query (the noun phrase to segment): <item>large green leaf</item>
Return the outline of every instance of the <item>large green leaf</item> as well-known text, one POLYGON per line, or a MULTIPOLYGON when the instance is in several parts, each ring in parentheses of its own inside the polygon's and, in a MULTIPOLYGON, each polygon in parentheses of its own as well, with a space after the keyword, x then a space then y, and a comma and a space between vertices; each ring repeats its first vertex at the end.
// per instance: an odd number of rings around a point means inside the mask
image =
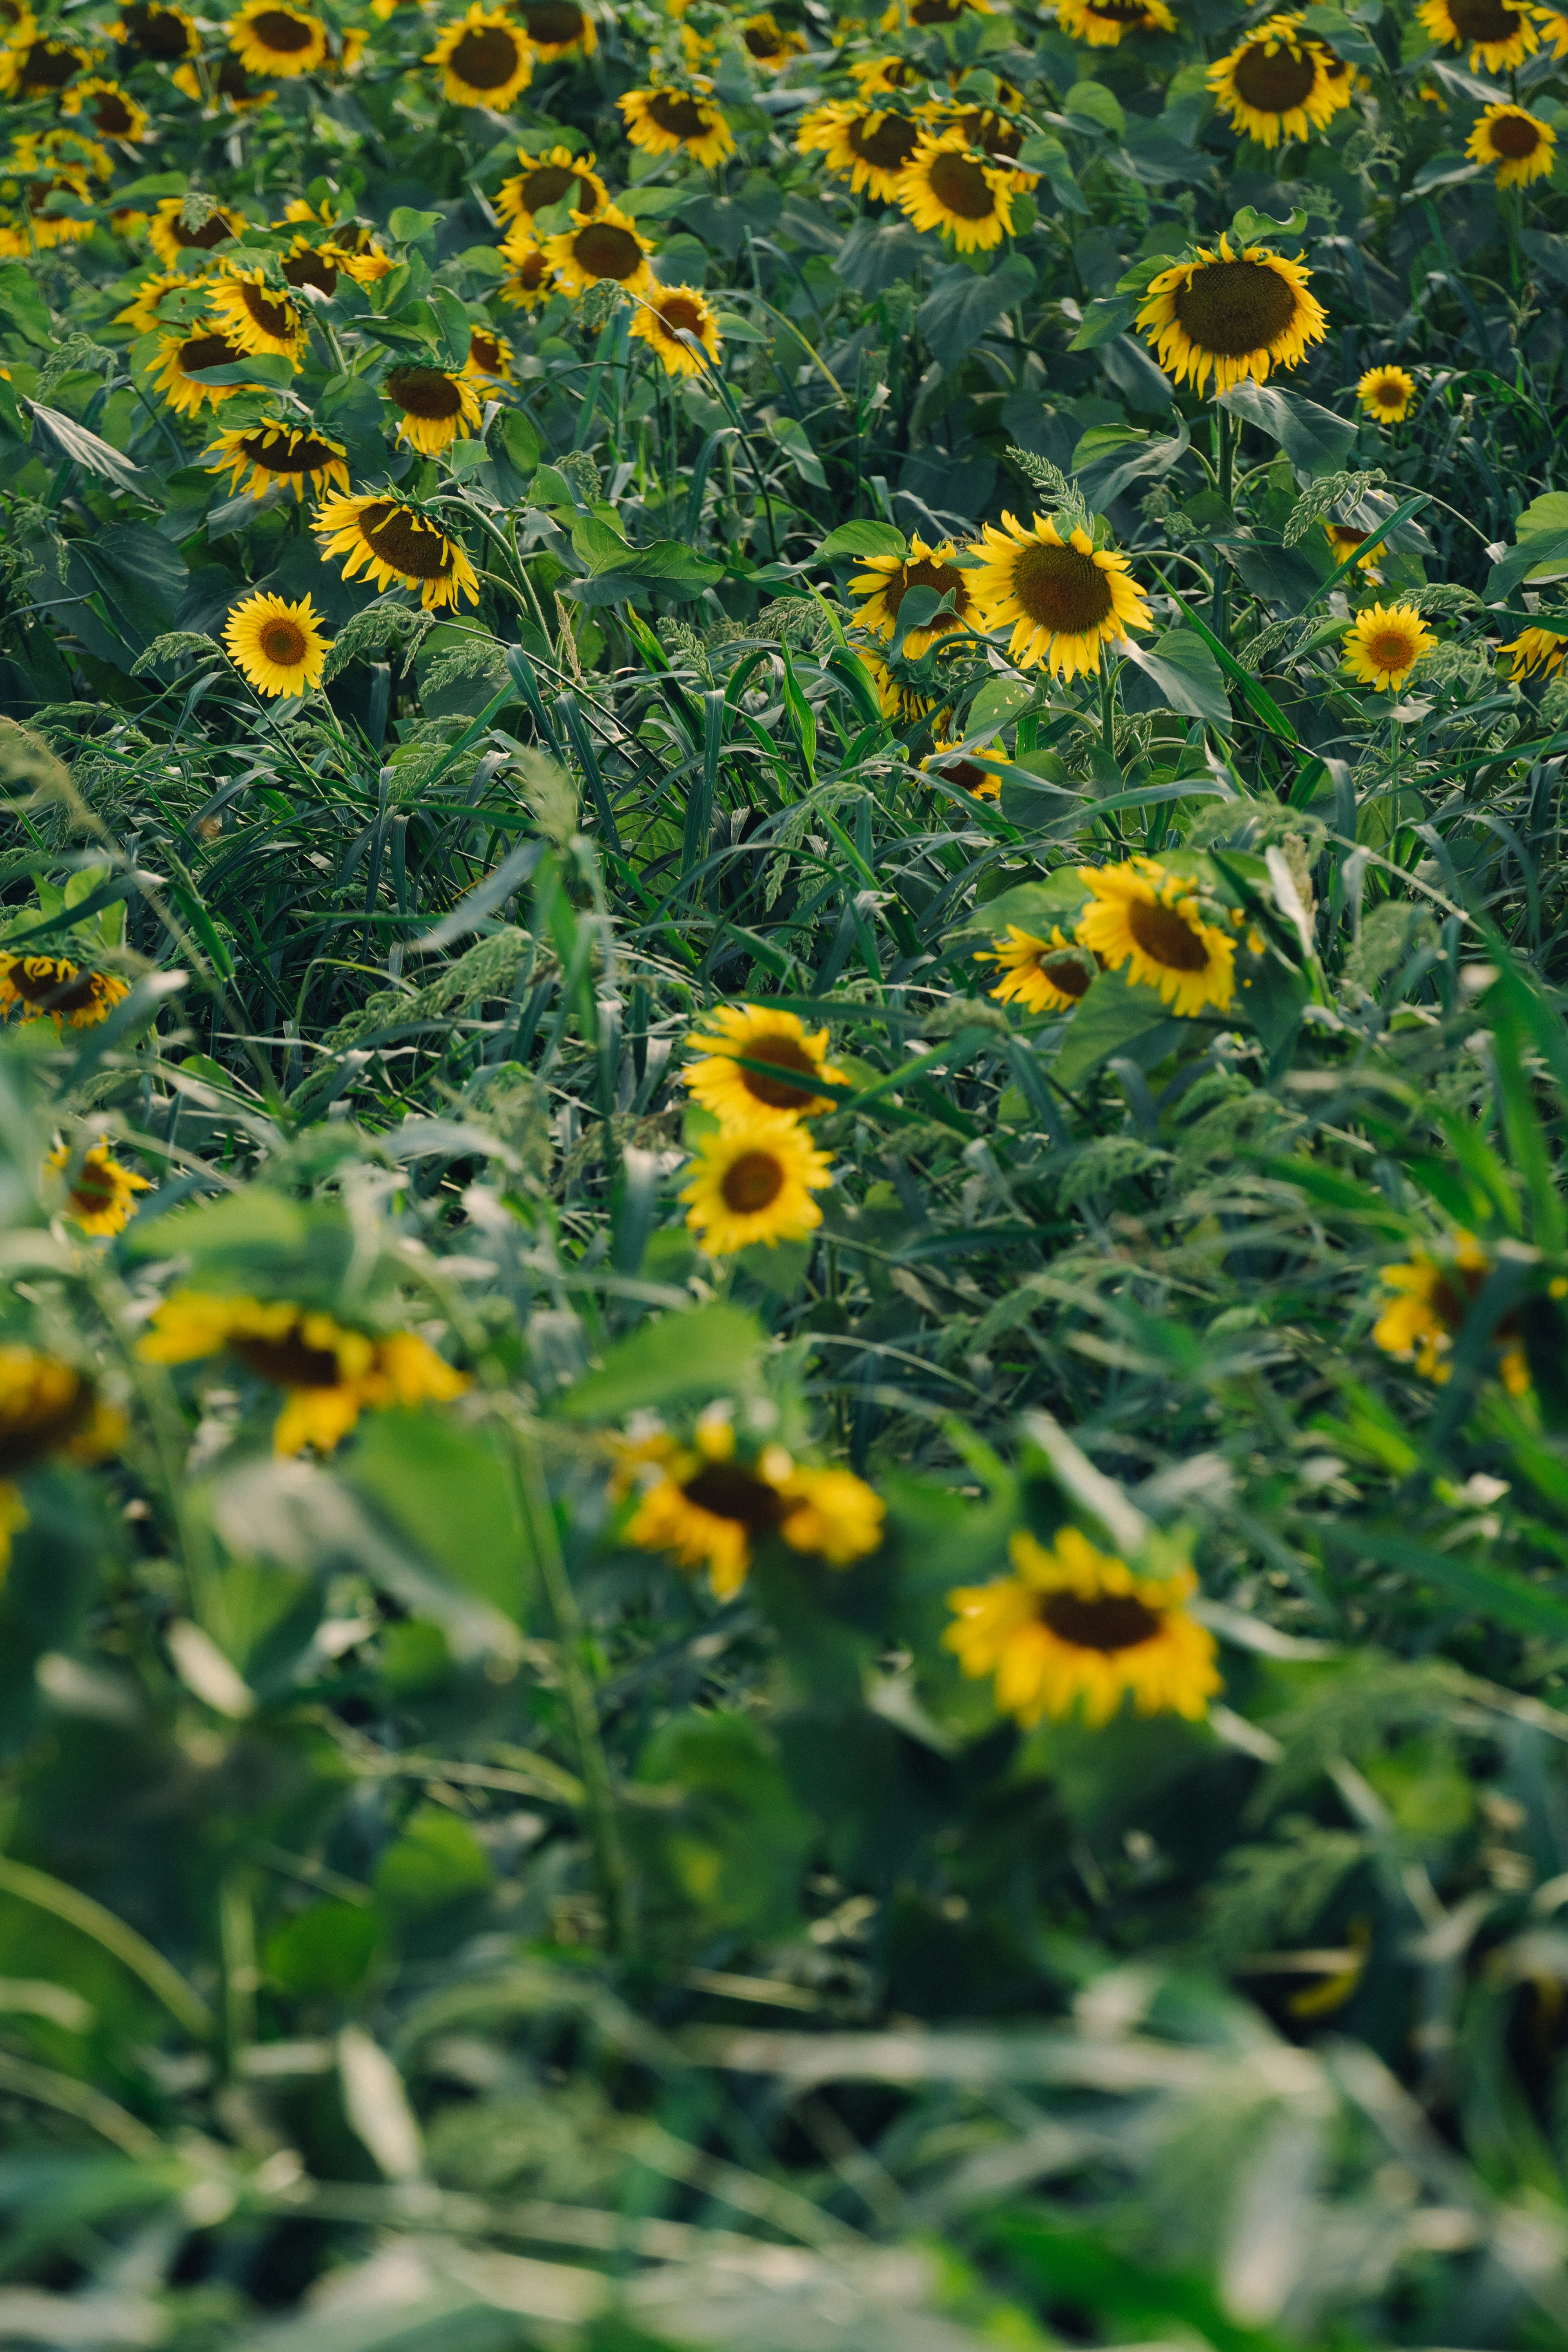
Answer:
POLYGON ((583 1378, 556 1403, 555 1411, 571 1420, 594 1421, 619 1419, 631 1412, 668 1405, 701 1396, 734 1395, 752 1386, 763 1334, 754 1318, 737 1307, 718 1304, 650 1320, 611 1349, 602 1366, 583 1378))

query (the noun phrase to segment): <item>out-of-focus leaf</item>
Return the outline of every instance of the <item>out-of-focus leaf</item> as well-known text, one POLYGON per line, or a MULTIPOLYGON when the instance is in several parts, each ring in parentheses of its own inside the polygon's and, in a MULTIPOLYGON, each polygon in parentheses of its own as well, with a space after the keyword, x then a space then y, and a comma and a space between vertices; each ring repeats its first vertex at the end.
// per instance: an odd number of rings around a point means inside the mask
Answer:
POLYGON ((754 1318, 737 1307, 718 1304, 654 1319, 616 1344, 601 1367, 584 1376, 555 1403, 555 1412, 575 1421, 615 1420, 635 1411, 660 1407, 698 1396, 737 1395, 752 1387, 763 1335, 754 1318))

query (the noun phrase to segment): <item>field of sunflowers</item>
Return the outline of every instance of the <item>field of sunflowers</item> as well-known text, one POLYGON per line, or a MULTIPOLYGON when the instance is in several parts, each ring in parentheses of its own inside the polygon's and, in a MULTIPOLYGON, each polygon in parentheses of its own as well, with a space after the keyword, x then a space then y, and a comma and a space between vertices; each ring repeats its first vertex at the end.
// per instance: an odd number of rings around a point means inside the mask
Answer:
POLYGON ((1568 2352, 1568 18, 1540 0, 0 0, 0 2343, 28 2352, 1568 2352))

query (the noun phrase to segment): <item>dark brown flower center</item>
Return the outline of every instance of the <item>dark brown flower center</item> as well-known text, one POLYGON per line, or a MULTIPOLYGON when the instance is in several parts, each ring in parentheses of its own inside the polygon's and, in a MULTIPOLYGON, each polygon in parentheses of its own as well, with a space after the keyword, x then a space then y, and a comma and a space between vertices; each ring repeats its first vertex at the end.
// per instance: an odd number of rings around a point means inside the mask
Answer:
POLYGON ((1363 544, 1371 534, 1367 531, 1335 523, 1329 526, 1329 534, 1331 541, 1336 550, 1347 554, 1363 544))
POLYGON ((642 250, 634 234, 612 224, 595 223, 576 233, 572 250, 579 268, 588 276, 623 281, 634 276, 644 262, 642 250))
POLYGON ((428 422, 444 423, 460 413, 463 404, 458 386, 449 375, 437 369, 416 366, 395 368, 386 380, 386 392, 391 400, 406 414, 428 422))
POLYGON ((740 1522, 750 1530, 758 1533, 778 1525, 785 1514, 782 1499, 772 1486, 731 1463, 706 1464, 681 1488, 689 1501, 720 1517, 740 1522))
POLYGON ((73 1207, 85 1216, 94 1215, 113 1205, 120 1196, 120 1187, 115 1174, 105 1165, 88 1159, 69 1189, 69 1198, 73 1207))
POLYGON ((168 226, 175 245, 184 249, 211 250, 231 237, 231 227, 227 219, 221 212, 215 212, 204 222, 195 228, 186 226, 176 213, 169 222, 168 226))
POLYGON ((703 323, 702 313, 696 301, 689 296, 676 294, 662 300, 658 306, 660 318, 667 328, 673 332, 687 332, 700 338, 703 323))
POLYGON ((596 208, 595 190, 575 173, 560 165, 540 165, 521 177, 518 193, 521 208, 531 214, 561 202, 571 190, 573 209, 589 213, 596 208))
POLYGON ((264 47, 279 54, 293 55, 309 47, 315 37, 313 27, 309 22, 284 10, 267 10, 249 20, 248 29, 264 47))
POLYGON ((1098 17, 1126 26, 1140 24, 1143 19, 1145 12, 1141 0, 1089 0, 1089 13, 1098 17))
POLYGON ((1097 973, 1097 960, 1086 954, 1076 954, 1069 951, 1039 959, 1040 968, 1045 976, 1058 992, 1076 1000, 1086 994, 1097 973))
POLYGON ((255 1338, 234 1339, 230 1343, 234 1352, 262 1377, 282 1387, 328 1388, 341 1386, 342 1376, 334 1352, 310 1347, 295 1330, 274 1341, 255 1338))
POLYGON ((1109 1653, 1134 1647, 1152 1638, 1161 1630, 1162 1616, 1131 1595, 1102 1595, 1088 1599, 1072 1592, 1057 1592, 1045 1601, 1040 1612, 1043 1622, 1058 1639, 1077 1647, 1109 1653))
POLYGON ((1032 541, 1019 550, 1013 570, 1013 593, 1026 617, 1054 635, 1080 635, 1098 628, 1113 614, 1113 600, 1107 573, 1089 556, 1071 547, 1032 541))
POLYGON ((521 14, 530 37, 542 47, 560 47, 568 46, 582 37, 585 21, 582 10, 570 0, 522 0, 521 14))
POLYGON ((182 58, 190 51, 191 44, 186 26, 178 16, 168 10, 146 4, 146 0, 133 0, 133 5, 123 9, 121 22, 129 44, 149 58, 164 60, 182 58))
POLYGON ((335 291, 340 273, 336 267, 327 261, 315 249, 306 248, 284 260, 280 271, 289 285, 295 288, 312 287, 330 299, 335 291))
POLYGON ((264 333, 277 340, 288 340, 297 332, 300 322, 298 314, 290 304, 268 299, 257 285, 246 283, 241 287, 243 306, 255 326, 264 333))
POLYGON ((46 1359, 38 1363, 30 1391, 9 1401, 0 1420, 0 1476, 14 1476, 68 1442, 90 1416, 94 1393, 87 1382, 65 1366, 46 1359))
POLYGON ((376 556, 394 569, 420 581, 444 578, 452 569, 452 549, 445 535, 408 510, 380 501, 362 510, 360 530, 376 556))
POLYGON ((934 156, 928 172, 929 184, 944 210, 968 222, 992 218, 996 209, 995 193, 987 181, 983 165, 945 149, 934 156))
POLYGON ((459 80, 467 82, 470 89, 499 89, 510 80, 520 63, 517 44, 503 25, 488 25, 482 33, 465 33, 447 61, 459 80))
POLYGON ((495 374, 499 373, 502 365, 503 356, 500 345, 497 339, 474 329, 470 337, 470 362, 486 373, 495 374))
POLYGON ((910 21, 923 26, 954 23, 961 13, 962 0, 915 0, 915 4, 910 9, 910 21))
POLYGON ((10 965, 8 975, 12 988, 26 1002, 50 1013, 72 1014, 88 1009, 96 1000, 98 977, 91 972, 80 973, 68 961, 41 957, 18 960, 10 965))
POLYGON ((858 158, 879 169, 890 172, 901 171, 912 156, 918 139, 917 126, 894 114, 885 114, 854 121, 847 127, 847 142, 858 158))
POLYGON ((1500 5, 1500 0, 1448 0, 1448 13, 1460 40, 1465 43, 1484 44, 1500 44, 1512 39, 1519 30, 1521 21, 1521 12, 1500 5))
POLYGON ((1176 909, 1158 902, 1145 903, 1134 900, 1128 905, 1128 926, 1134 941, 1152 961, 1171 970, 1186 972, 1202 971, 1208 966, 1208 950, 1203 940, 1176 909))
POLYGON ((756 1214, 770 1206, 784 1188, 784 1171, 779 1160, 769 1151, 758 1150, 742 1153, 731 1164, 721 1180, 720 1189, 726 1206, 736 1214, 756 1214))
POLYGON ((1393 376, 1385 376, 1375 381, 1372 388, 1373 397, 1382 404, 1402 405, 1405 396, 1405 386, 1393 376))
POLYGON ((1318 72, 1312 57, 1282 45, 1270 52, 1269 44, 1258 43, 1248 47, 1238 59, 1234 77, 1237 92, 1246 104, 1262 113, 1283 114, 1300 107, 1312 90, 1318 72))
MULTIPOLYGON (((796 1039, 775 1034, 748 1039, 733 1049, 743 1053, 748 1057, 814 1080, 819 1076, 818 1066, 796 1039)), ((745 1089, 757 1100, 772 1108, 797 1111, 815 1097, 814 1087, 803 1088, 748 1069, 740 1072, 745 1089)))
POLYGON ((285 476, 301 476, 328 464, 340 453, 329 443, 313 436, 288 434, 281 437, 269 440, 267 427, 242 436, 238 444, 241 454, 270 473, 285 476))
POLYGON ((308 648, 305 634, 294 621, 279 617, 269 621, 262 630, 260 637, 261 649, 268 660, 280 667, 292 667, 303 663, 308 648))
POLYGON ((1175 295, 1175 319, 1198 351, 1224 358, 1240 358, 1268 348, 1293 323, 1298 312, 1298 296, 1289 280, 1265 263, 1233 260, 1210 263, 1198 268, 1189 284, 1175 295))
POLYGON ((126 101, 117 91, 100 91, 94 94, 92 101, 93 119, 100 134, 106 137, 125 137, 134 128, 134 119, 126 101))
POLYGON ((247 70, 237 58, 226 57, 217 67, 214 79, 217 93, 234 103, 247 103, 255 96, 247 70))
POLYGON ((208 333, 192 338, 180 346, 178 356, 179 366, 184 373, 229 364, 244 356, 221 333, 208 333))
POLYGON ((925 585, 942 597, 952 591, 955 614, 962 614, 968 609, 969 598, 963 572, 952 566, 923 558, 903 564, 880 593, 890 616, 896 621, 905 596, 911 588, 925 585))
POLYGON ((647 117, 664 132, 683 141, 698 141, 713 127, 712 118, 689 95, 660 89, 650 97, 647 109, 647 117))
POLYGON ((524 257, 519 266, 517 276, 518 282, 526 291, 535 291, 544 280, 548 269, 543 251, 536 251, 524 257))
POLYGON ((23 63, 20 77, 21 86, 26 89, 59 89, 68 82, 85 61, 80 52, 68 45, 41 42, 33 45, 28 50, 23 63))
POLYGON ((1024 133, 985 110, 973 110, 959 117, 955 127, 962 131, 969 145, 991 155, 1012 161, 1021 152, 1024 133))
POLYGON ((1534 154, 1542 142, 1542 129, 1532 119, 1522 115, 1506 115, 1494 120, 1490 127, 1490 138, 1494 152, 1510 160, 1523 160, 1534 154))
POLYGON ((760 24, 746 26, 742 33, 742 41, 749 54, 760 61, 765 61, 780 54, 785 45, 783 37, 776 27, 760 24))

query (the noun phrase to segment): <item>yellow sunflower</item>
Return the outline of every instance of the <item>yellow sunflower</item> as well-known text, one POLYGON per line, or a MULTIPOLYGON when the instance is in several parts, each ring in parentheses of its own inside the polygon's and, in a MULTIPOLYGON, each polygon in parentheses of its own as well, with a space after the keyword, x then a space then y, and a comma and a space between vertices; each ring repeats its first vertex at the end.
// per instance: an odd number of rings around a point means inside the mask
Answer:
POLYGON ((915 587, 928 587, 941 596, 952 593, 954 618, 932 629, 910 629, 904 640, 904 656, 917 661, 931 645, 950 635, 971 612, 970 580, 974 576, 954 564, 955 547, 946 541, 931 548, 918 532, 911 540, 908 555, 863 558, 864 570, 849 580, 849 593, 864 600, 856 616, 858 625, 888 641, 896 638, 898 616, 905 595, 915 587))
POLYGON ((971 1678, 994 1675, 995 1705, 1027 1729, 1047 1717, 1064 1720, 1081 1708, 1083 1721, 1092 1728, 1106 1726, 1130 1698, 1142 1716, 1170 1713, 1198 1721, 1224 1684, 1216 1669, 1215 1639, 1182 1607, 1198 1590, 1191 1569, 1166 1578, 1137 1578, 1121 1559, 1100 1552, 1075 1527, 1062 1528, 1049 1549, 1021 1529, 1010 1540, 1015 1574, 984 1586, 958 1589, 948 1597, 957 1619, 942 1638, 971 1678))
POLYGON ((637 1548, 667 1553, 683 1569, 706 1569, 714 1596, 727 1600, 745 1583, 754 1545, 774 1532, 798 1552, 818 1556, 840 1569, 879 1548, 886 1507, 870 1488, 847 1470, 801 1467, 778 1444, 764 1446, 749 1465, 735 1459, 734 1432, 729 1422, 712 1421, 700 1425, 694 1446, 681 1449, 666 1441, 657 1448, 658 1476, 645 1493, 626 1530, 626 1539, 637 1548))
POLYGON ((593 168, 595 154, 576 157, 563 144, 534 159, 520 153, 522 170, 502 183, 495 205, 500 218, 531 235, 536 213, 569 199, 575 213, 586 217, 598 213, 609 204, 607 186, 593 168))
POLYGON ((1154 859, 1140 856, 1117 867, 1079 870, 1091 900, 1076 926, 1075 939, 1112 971, 1126 966, 1129 981, 1153 988, 1177 1016, 1193 1017, 1211 1006, 1221 1013, 1230 1009, 1234 990, 1235 940, 1228 930, 1205 920, 1194 884, 1169 873, 1154 859))
POLYGON ((1364 410, 1383 424, 1400 423, 1408 414, 1417 395, 1416 380, 1404 369, 1391 363, 1368 369, 1357 382, 1356 394, 1364 410))
POLYGON ((351 579, 363 572, 372 584, 382 587, 399 585, 419 590, 424 609, 455 606, 461 596, 477 604, 479 586, 473 567, 461 546, 416 510, 386 496, 363 495, 328 498, 319 509, 312 529, 322 542, 322 553, 347 555, 342 574, 351 579))
POLYGON ((210 115, 224 108, 236 114, 256 111, 277 99, 276 85, 254 80, 246 66, 232 53, 201 63, 185 63, 176 68, 172 78, 174 86, 210 115))
POLYGON ((1064 542, 1051 518, 1038 518, 1029 527, 1004 510, 1002 530, 987 524, 970 551, 982 558, 981 567, 966 575, 978 626, 988 632, 1010 626, 1010 657, 1022 667, 1047 667, 1051 675, 1066 677, 1100 671, 1100 646, 1121 641, 1130 631, 1151 627, 1149 607, 1128 571, 1128 558, 1107 550, 1095 551, 1086 531, 1075 530, 1064 542))
POLYGON ((9 1564, 12 1536, 29 1525, 29 1516, 13 1480, 55 1454, 86 1464, 101 1459, 120 1443, 125 1431, 121 1416, 100 1402, 90 1380, 66 1363, 24 1344, 0 1343, 0 1575, 9 1564))
POLYGON ((296 291, 311 287, 330 299, 336 294, 341 278, 345 275, 356 282, 367 283, 386 273, 393 265, 388 256, 357 254, 330 239, 317 245, 301 234, 278 265, 286 284, 296 291))
POLYGON ((310 1444, 328 1454, 353 1429, 363 1410, 447 1402, 465 1391, 468 1383, 417 1335, 406 1330, 378 1337, 343 1326, 329 1314, 289 1301, 262 1301, 251 1297, 180 1292, 160 1305, 137 1351, 146 1360, 176 1366, 226 1350, 286 1394, 273 1433, 278 1454, 295 1454, 310 1444))
POLYGON ((1273 366, 1295 367, 1303 357, 1308 344, 1324 340, 1328 314, 1309 289, 1309 272, 1302 265, 1253 246, 1234 253, 1225 235, 1215 250, 1201 248, 1195 257, 1179 262, 1152 279, 1136 321, 1156 351, 1161 363, 1180 383, 1189 380, 1202 392, 1213 373, 1216 394, 1249 378, 1263 383, 1273 366))
POLYGON ((941 701, 941 696, 922 692, 896 679, 886 663, 869 647, 861 647, 860 656, 877 688, 881 713, 898 726, 909 726, 938 710, 941 701))
POLYGON ((1487 106, 1467 142, 1467 152, 1474 163, 1494 165, 1497 185, 1527 184, 1552 173, 1557 135, 1552 128, 1521 106, 1500 103, 1487 106))
POLYGON ((164 323, 161 316, 161 305, 167 295, 191 288, 194 281, 178 270, 152 272, 139 283, 132 302, 114 316, 114 324, 126 326, 135 337, 153 332, 164 323))
POLYGON ((1568 54, 1568 13, 1560 7, 1543 6, 1536 10, 1542 40, 1551 45, 1554 58, 1560 60, 1568 54))
POLYGON ((402 363, 390 370, 382 385, 382 396, 399 415, 398 437, 426 456, 437 456, 459 437, 469 437, 480 424, 482 412, 478 394, 465 375, 421 363, 402 363))
POLYGON ((683 1073, 693 1097, 728 1127, 747 1126, 763 1110, 807 1118, 836 1108, 834 1098, 816 1092, 810 1081, 843 1082, 843 1074, 828 1062, 828 1031, 809 1034, 797 1015, 764 1005, 715 1006, 702 1018, 721 1034, 692 1033, 686 1043, 705 1056, 683 1073), (741 1066, 736 1054, 779 1071, 776 1078, 741 1066))
POLYGON ((0 88, 22 99, 54 96, 97 61, 95 51, 72 42, 36 37, 26 44, 12 43, 0 49, 0 88))
POLYGON ((1000 768, 1008 764, 1005 753, 995 750, 952 750, 939 739, 933 751, 921 763, 922 772, 977 798, 999 798, 1001 787, 1000 768))
POLYGON ((468 379, 489 383, 510 383, 513 380, 511 349, 505 338, 486 328, 473 325, 470 333, 469 352, 464 373, 468 379))
POLYGON ((321 19, 305 11, 279 5, 279 0, 247 0, 227 26, 229 46, 247 71, 288 77, 311 72, 321 67, 328 54, 327 30, 321 19))
POLYGON ((929 121, 943 131, 959 132, 966 148, 983 152, 997 168, 1012 169, 1018 187, 1037 185, 1038 174, 1019 167, 1016 160, 1023 147, 1025 133, 1021 126, 987 108, 950 109, 944 105, 929 109, 929 121))
MULTIPOLYGON (((1413 1364, 1421 1376, 1443 1385, 1452 1377, 1451 1353, 1468 1317, 1493 1269, 1492 1262, 1471 1234, 1458 1229, 1442 1256, 1416 1249, 1409 1262, 1383 1268, 1380 1279, 1395 1295, 1374 1325, 1372 1337, 1378 1349, 1413 1364)), ((1531 1387, 1529 1368, 1515 1317, 1502 1317, 1493 1332, 1491 1343, 1498 1355, 1497 1369, 1509 1393, 1521 1396, 1531 1387)))
POLYGON ((736 151, 736 140, 719 105, 708 95, 713 84, 701 79, 690 91, 658 86, 631 90, 616 100, 625 119, 629 144, 656 156, 682 152, 707 168, 715 168, 736 151))
POLYGON ((1350 75, 1329 69, 1339 61, 1308 36, 1299 16, 1279 16, 1269 19, 1208 69, 1207 80, 1219 110, 1238 131, 1270 150, 1283 139, 1307 142, 1314 129, 1321 131, 1351 99, 1350 75))
POLYGON ((257 593, 236 605, 224 630, 223 643, 238 668, 257 691, 268 697, 304 694, 321 686, 325 656, 331 646, 310 595, 293 604, 274 593, 257 593))
POLYGON ((60 102, 61 114, 70 119, 84 118, 89 121, 98 137, 133 146, 147 139, 152 122, 147 111, 113 79, 94 76, 81 80, 62 93, 60 102))
POLYGON ((653 286, 638 303, 629 331, 632 337, 646 341, 658 355, 668 375, 695 376, 704 373, 704 353, 710 367, 719 364, 721 349, 716 313, 700 289, 688 286, 653 286), (694 350, 686 338, 691 338, 700 348, 694 350))
POLYGON ((130 992, 128 982, 115 975, 100 971, 82 971, 68 959, 47 955, 12 957, 0 950, 0 1015, 20 1010, 24 1017, 53 1019, 58 1028, 83 1029, 101 1024, 130 992))
POLYGON ((210 253, 229 241, 243 225, 239 215, 216 205, 197 220, 194 216, 200 207, 191 205, 192 222, 186 225, 187 198, 174 196, 160 200, 148 229, 149 243, 157 257, 171 270, 177 270, 183 255, 193 252, 210 253))
POLYGON ((574 215, 574 229, 547 240, 542 248, 546 262, 566 291, 577 295, 600 279, 616 280, 632 295, 648 295, 655 284, 647 257, 654 250, 651 241, 640 236, 632 221, 612 204, 596 216, 574 215))
POLYGON ((757 1114, 745 1124, 724 1129, 700 1143, 691 1178, 679 1197, 689 1204, 687 1223, 710 1255, 728 1255, 754 1244, 803 1239, 821 1223, 821 1210, 810 1195, 831 1183, 831 1160, 815 1147, 808 1132, 792 1116, 782 1113, 757 1114))
POLYGON ((805 53, 808 44, 798 31, 781 27, 772 14, 764 11, 743 19, 739 27, 741 44, 754 66, 765 71, 780 71, 794 58, 805 53))
POLYGON ((1500 653, 1512 656, 1511 677, 1517 681, 1541 671, 1550 677, 1557 674, 1568 655, 1568 635, 1536 626, 1524 628, 1516 639, 1499 647, 1500 653))
POLYGON ((979 162, 970 154, 968 139, 962 127, 939 131, 928 128, 921 134, 910 161, 897 181, 896 202, 919 230, 938 232, 950 238, 958 253, 994 249, 1013 229, 1012 203, 1021 183, 1011 170, 979 162))
POLYGON ((1418 660, 1438 644, 1434 633, 1426 628, 1418 610, 1413 605, 1384 606, 1377 603, 1360 613, 1342 641, 1345 648, 1343 666, 1356 680, 1384 692, 1401 688, 1418 660))
POLYGON ((1501 0, 1421 0, 1415 13, 1421 25, 1435 40, 1469 51, 1468 62, 1473 71, 1482 65, 1492 73, 1514 69, 1541 45, 1532 5, 1506 6, 1501 0))
POLYGON ((199 54, 202 37, 195 19, 179 6, 158 4, 158 0, 134 0, 121 10, 120 19, 109 27, 110 37, 142 58, 173 67, 199 54))
POLYGON ((574 0, 517 0, 518 12, 539 60, 546 63, 573 54, 587 58, 597 49, 597 33, 592 16, 574 0))
POLYGON ((892 0, 879 21, 879 29, 885 34, 895 34, 904 24, 920 31, 955 25, 968 13, 984 16, 991 13, 990 0, 892 0))
POLYGON ((226 263, 208 289, 208 309, 215 325, 242 353, 282 356, 298 362, 308 340, 308 322, 295 303, 268 286, 263 269, 242 270, 226 263))
MULTIPOLYGON (((1323 530, 1337 562, 1343 565, 1373 534, 1368 531, 1331 520, 1325 520, 1323 530)), ((1382 584, 1383 575, 1375 567, 1377 550, 1373 554, 1357 557, 1357 566, 1373 584, 1382 584)))
POLYGON ((828 102, 801 116, 795 144, 800 153, 822 152, 827 171, 848 181, 851 190, 888 203, 897 201, 900 179, 915 154, 922 127, 919 121, 856 100, 828 102))
POLYGON ((424 61, 443 67, 443 95, 452 104, 506 111, 532 79, 534 51, 531 38, 502 8, 488 9, 475 0, 465 16, 447 28, 424 61))
POLYGON ((554 287, 554 274, 542 248, 530 236, 515 234, 506 239, 500 250, 510 267, 510 274, 500 282, 498 290, 501 299, 512 306, 532 311, 547 301, 554 287))
MULTIPOLYGON (((72 1218, 86 1233, 95 1235, 113 1235, 121 1231, 136 1210, 135 1193, 149 1189, 149 1181, 111 1157, 106 1142, 101 1141, 87 1150, 74 1176, 67 1178, 66 1206, 72 1218)), ((72 1156, 69 1148, 62 1145, 48 1155, 46 1167, 63 1175, 68 1171, 72 1156)))
POLYGON ((154 365, 149 375, 149 383, 176 414, 195 414, 205 404, 216 405, 234 395, 238 386, 209 384, 196 380, 190 371, 235 364, 245 355, 223 335, 204 324, 188 332, 177 332, 161 339, 154 365))
POLYGON ((1009 923, 1006 939, 998 940, 994 950, 977 951, 977 960, 996 964, 1005 975, 990 994, 1001 1002, 1017 1002, 1027 1013, 1068 1013, 1084 997, 1103 963, 1102 958, 1064 936, 1059 925, 1053 925, 1048 941, 1009 923))
POLYGON ((1175 31, 1175 18, 1163 0, 1057 0, 1057 18, 1059 30, 1071 39, 1080 40, 1095 47, 1117 47, 1130 34, 1175 31))

